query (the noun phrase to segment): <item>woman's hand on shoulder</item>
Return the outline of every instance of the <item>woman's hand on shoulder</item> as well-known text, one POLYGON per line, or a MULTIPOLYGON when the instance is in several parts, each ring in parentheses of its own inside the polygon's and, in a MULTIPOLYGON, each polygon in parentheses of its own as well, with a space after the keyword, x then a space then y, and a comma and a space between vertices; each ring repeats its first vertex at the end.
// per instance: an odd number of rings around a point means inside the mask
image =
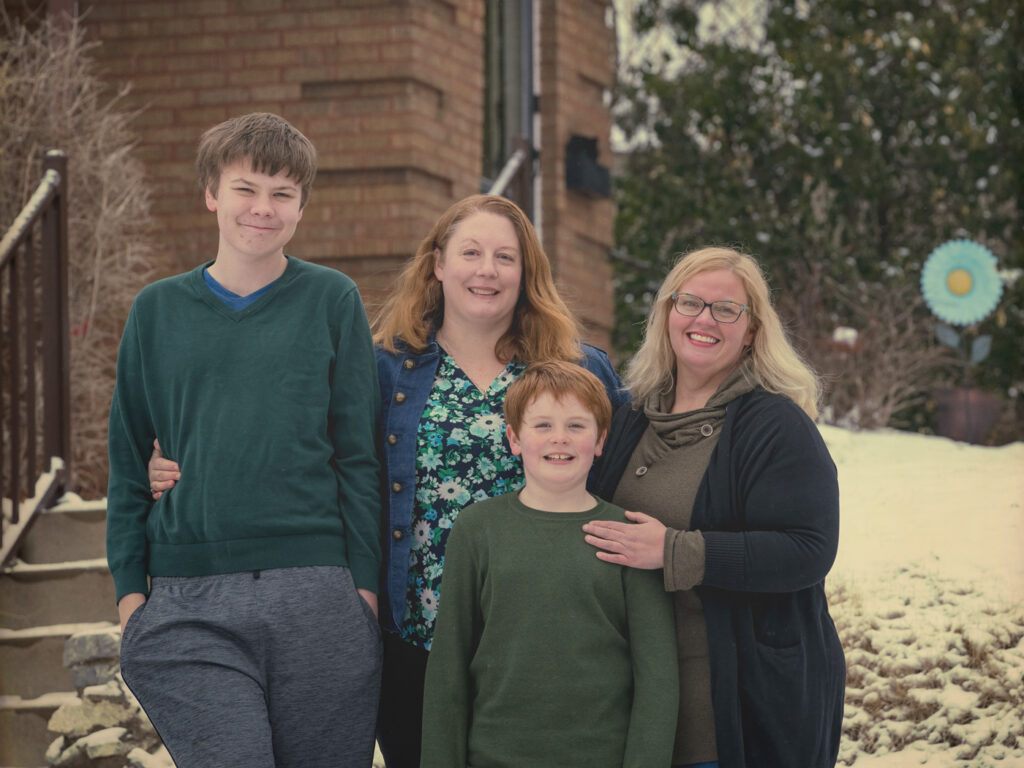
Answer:
POLYGON ((590 521, 583 526, 586 542, 598 548, 596 554, 598 558, 608 562, 641 569, 654 569, 664 567, 664 543, 666 526, 654 518, 640 512, 626 511, 626 518, 634 522, 626 523, 603 520, 590 521))
POLYGON ((153 452, 148 463, 148 476, 150 484, 150 489, 154 500, 158 500, 164 493, 172 488, 180 477, 179 465, 171 460, 164 458, 157 438, 155 439, 153 452))

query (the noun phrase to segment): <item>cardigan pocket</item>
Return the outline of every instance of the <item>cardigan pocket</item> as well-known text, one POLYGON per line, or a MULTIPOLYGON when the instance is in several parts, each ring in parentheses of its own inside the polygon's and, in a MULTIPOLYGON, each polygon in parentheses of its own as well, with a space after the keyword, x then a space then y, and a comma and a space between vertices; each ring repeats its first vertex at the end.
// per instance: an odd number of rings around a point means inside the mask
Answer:
POLYGON ((741 672, 741 679, 747 681, 739 690, 743 720, 744 752, 751 757, 757 756, 766 765, 811 767, 807 760, 808 741, 816 741, 818 737, 811 739, 801 733, 803 727, 813 728, 820 718, 812 709, 805 652, 800 644, 780 649, 756 643, 750 669, 741 672))
POLYGON ((782 650, 799 647, 804 621, 792 594, 772 594, 764 593, 752 597, 749 607, 754 635, 757 643, 767 649, 782 650))

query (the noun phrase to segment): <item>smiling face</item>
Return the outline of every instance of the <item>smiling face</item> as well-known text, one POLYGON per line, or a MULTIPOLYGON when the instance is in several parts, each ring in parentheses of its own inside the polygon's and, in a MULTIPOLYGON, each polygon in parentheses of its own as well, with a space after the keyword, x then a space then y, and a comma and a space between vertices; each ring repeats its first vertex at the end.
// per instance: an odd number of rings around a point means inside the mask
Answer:
MULTIPOLYGON (((668 333, 676 361, 677 379, 684 387, 687 382, 697 382, 702 389, 716 389, 739 363, 743 355, 744 347, 752 343, 749 312, 743 312, 735 324, 720 323, 713 318, 708 306, 696 317, 683 316, 673 308, 669 310, 668 333)), ((712 270, 695 275, 676 288, 677 292, 692 294, 709 303, 720 300, 728 300, 741 304, 748 304, 748 298, 741 279, 730 270, 712 270)))
POLYGON ((549 392, 541 392, 526 408, 517 434, 511 427, 506 427, 512 454, 522 456, 527 489, 544 493, 563 495, 584 490, 588 473, 595 457, 600 456, 606 433, 599 434, 595 415, 575 397, 569 394, 557 399, 549 392))
POLYGON ((215 195, 208 188, 205 196, 207 208, 216 213, 220 232, 218 258, 239 258, 249 261, 282 257, 284 246, 290 241, 302 216, 300 185, 281 172, 273 176, 254 171, 247 160, 239 160, 223 168, 215 195))
POLYGON ((504 330, 510 326, 519 297, 522 274, 522 256, 516 232, 511 221, 504 216, 486 211, 479 211, 465 218, 456 226, 443 251, 435 251, 434 275, 442 284, 444 300, 444 323, 497 326, 504 330))

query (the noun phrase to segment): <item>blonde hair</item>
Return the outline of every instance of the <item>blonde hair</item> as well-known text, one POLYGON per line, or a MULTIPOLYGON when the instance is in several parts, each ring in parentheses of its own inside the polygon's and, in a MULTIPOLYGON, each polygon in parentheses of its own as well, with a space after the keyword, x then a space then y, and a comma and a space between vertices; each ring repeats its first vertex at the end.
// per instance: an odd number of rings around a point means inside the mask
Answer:
POLYGON ((518 300, 510 327, 495 345, 495 355, 504 362, 514 359, 524 362, 557 359, 575 361, 582 359, 579 325, 557 292, 548 259, 529 220, 520 208, 508 199, 493 195, 474 195, 457 202, 442 214, 397 278, 395 288, 374 319, 372 325, 375 344, 390 352, 396 352, 396 342, 401 341, 413 352, 421 352, 426 348, 431 332, 440 327, 444 314, 444 301, 441 283, 434 274, 435 251, 443 252, 458 225, 465 219, 478 212, 487 212, 503 216, 510 221, 516 233, 522 258, 522 281, 518 300))
POLYGON ((661 285, 649 315, 642 344, 628 366, 624 379, 635 403, 642 404, 650 394, 669 394, 675 386, 675 357, 668 334, 668 319, 673 304, 672 293, 697 274, 718 270, 728 270, 740 278, 746 292, 750 326, 753 337, 750 350, 751 372, 756 382, 766 390, 789 397, 813 419, 817 418, 820 389, 816 375, 793 347, 771 302, 768 284, 760 267, 751 256, 728 248, 709 247, 681 256, 661 285))
POLYGON ((522 425, 526 411, 539 396, 546 393, 551 394, 559 403, 568 396, 577 399, 594 417, 599 435, 605 434, 610 426, 612 409, 605 387, 595 375, 581 366, 564 361, 555 360, 531 364, 507 389, 504 402, 504 415, 506 423, 517 435, 522 425))

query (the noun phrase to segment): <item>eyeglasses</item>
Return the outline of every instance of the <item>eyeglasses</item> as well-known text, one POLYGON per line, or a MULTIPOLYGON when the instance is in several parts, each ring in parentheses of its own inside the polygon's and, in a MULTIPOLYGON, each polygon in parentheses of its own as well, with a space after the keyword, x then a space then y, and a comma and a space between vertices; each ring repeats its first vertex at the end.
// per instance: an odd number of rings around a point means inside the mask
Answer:
POLYGON ((680 315, 691 317, 698 317, 706 306, 708 307, 712 318, 718 322, 728 324, 736 323, 744 311, 749 309, 746 305, 728 300, 717 300, 709 303, 694 295, 686 293, 674 292, 671 296, 674 308, 680 315))

